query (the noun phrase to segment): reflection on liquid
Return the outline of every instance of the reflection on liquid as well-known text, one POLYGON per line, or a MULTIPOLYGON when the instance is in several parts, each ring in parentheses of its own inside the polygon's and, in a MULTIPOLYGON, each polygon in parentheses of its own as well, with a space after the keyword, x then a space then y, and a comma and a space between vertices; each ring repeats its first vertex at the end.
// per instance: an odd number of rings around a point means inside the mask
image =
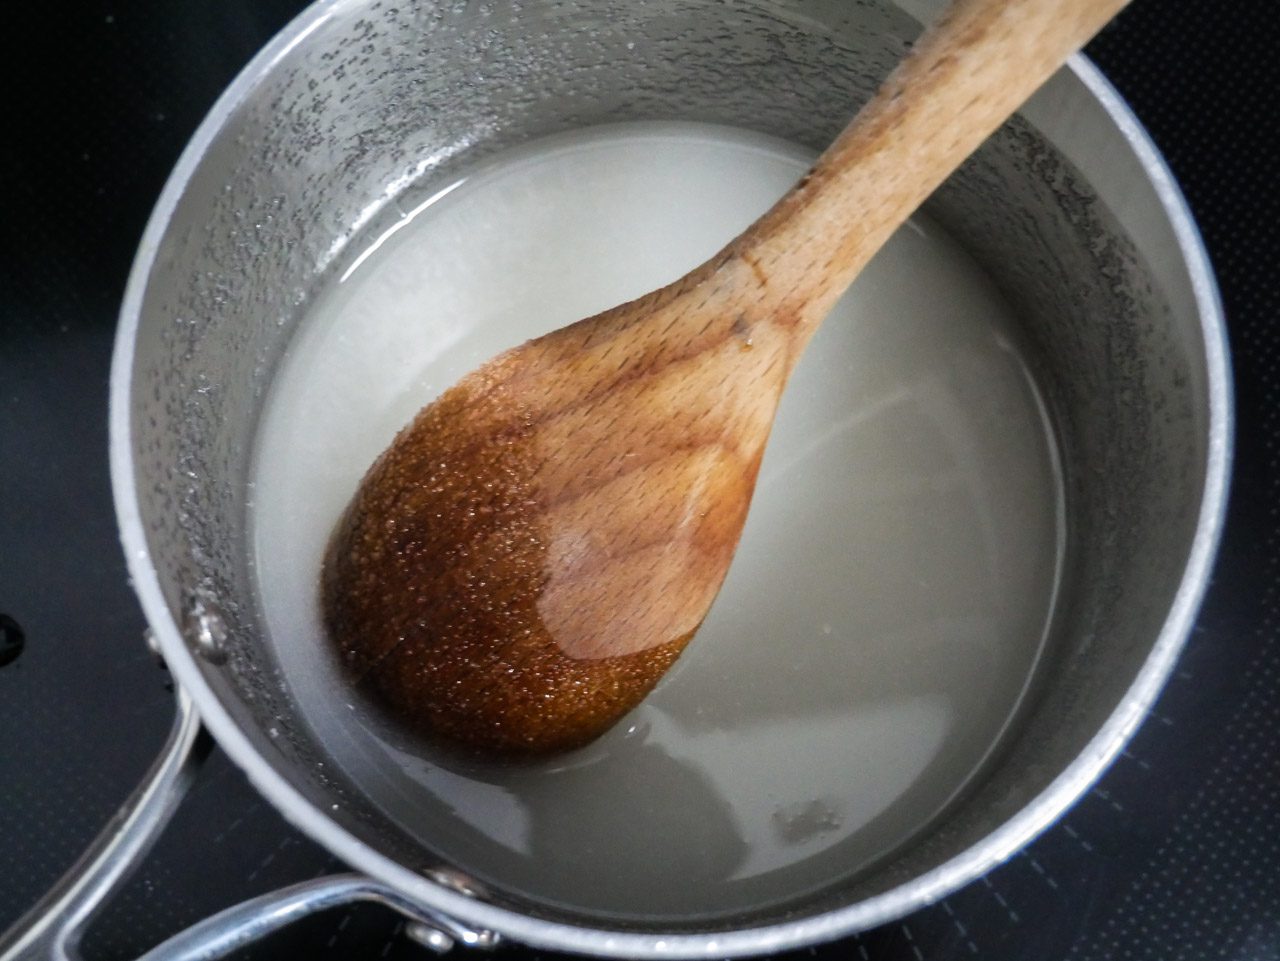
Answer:
POLYGON ((588 886, 600 904, 626 904, 642 889, 656 910, 678 913, 687 903, 688 891, 720 883, 735 873, 748 855, 748 845, 724 792, 696 765, 671 757, 659 742, 638 739, 628 751, 626 767, 601 766, 603 759, 584 759, 554 769, 471 769, 464 775, 446 772, 440 767, 420 767, 423 782, 443 796, 452 797, 456 816, 485 838, 520 856, 514 871, 545 895, 562 898, 588 886), (568 810, 564 800, 586 794, 598 796, 600 803, 568 810))

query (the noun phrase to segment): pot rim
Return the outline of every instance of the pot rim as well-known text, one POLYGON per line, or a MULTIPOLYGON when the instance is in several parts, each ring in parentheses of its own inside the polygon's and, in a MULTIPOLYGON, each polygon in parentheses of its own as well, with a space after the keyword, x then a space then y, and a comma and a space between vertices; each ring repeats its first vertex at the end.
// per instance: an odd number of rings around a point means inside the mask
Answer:
POLYGON ((150 558, 136 490, 131 423, 134 348, 145 292, 164 234, 194 172, 228 119, 289 52, 354 0, 319 0, 299 14, 254 57, 215 103, 183 151, 151 214, 129 275, 115 340, 109 403, 110 471, 121 539, 134 588, 172 674, 193 699, 204 724, 253 785, 295 826, 343 861, 422 904, 476 928, 494 930, 529 946, 614 957, 697 957, 762 954, 830 940, 897 919, 938 900, 1001 863, 1046 829, 1098 779, 1145 717, 1182 650, 1207 587, 1225 519, 1234 421, 1225 325, 1220 297, 1203 243, 1182 194, 1157 148, 1113 86, 1083 54, 1072 56, 1065 68, 1099 103, 1140 163, 1171 226, 1190 280, 1205 351, 1208 415, 1205 480, 1196 528, 1182 578, 1156 642, 1124 698, 1081 754, 1026 807, 975 845, 924 874, 863 901, 806 918, 724 932, 661 934, 587 927, 548 921, 482 902, 427 879, 362 842, 308 800, 258 752, 205 679, 168 606, 150 558))

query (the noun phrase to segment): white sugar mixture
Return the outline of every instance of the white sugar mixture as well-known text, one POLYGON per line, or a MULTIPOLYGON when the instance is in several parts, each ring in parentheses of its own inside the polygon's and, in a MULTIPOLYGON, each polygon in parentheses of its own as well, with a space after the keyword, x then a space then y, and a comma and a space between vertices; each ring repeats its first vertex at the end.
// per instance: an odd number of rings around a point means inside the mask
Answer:
POLYGON ((318 616, 318 573, 328 537, 368 466, 423 404, 500 350, 668 283, 716 251, 788 189, 813 159, 804 150, 753 134, 702 125, 648 124, 600 128, 524 146, 451 185, 401 202, 403 217, 353 251, 309 309, 274 382, 256 446, 254 529, 258 587, 272 646, 307 722, 348 776, 408 831, 472 876, 538 899, 630 918, 714 915, 794 897, 847 876, 911 840, 970 782, 1005 731, 1033 672, 1051 614, 1062 549, 1062 491, 1046 415, 1017 345, 1008 308, 974 262, 928 218, 916 217, 875 259, 813 339, 784 397, 739 551, 721 594, 693 644, 649 699, 599 742, 572 754, 537 765, 465 765, 432 757, 372 714, 341 678, 318 616))

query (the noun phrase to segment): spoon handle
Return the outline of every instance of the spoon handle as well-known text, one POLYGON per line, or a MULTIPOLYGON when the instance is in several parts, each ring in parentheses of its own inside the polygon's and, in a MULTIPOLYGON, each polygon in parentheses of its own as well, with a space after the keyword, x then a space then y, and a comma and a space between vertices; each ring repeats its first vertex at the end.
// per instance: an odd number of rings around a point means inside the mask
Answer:
POLYGON ((810 173, 725 253, 743 259, 759 279, 775 312, 793 326, 793 357, 854 278, 891 235, 947 177, 1073 53, 1085 44, 1129 0, 953 0, 854 120, 817 161, 810 173))

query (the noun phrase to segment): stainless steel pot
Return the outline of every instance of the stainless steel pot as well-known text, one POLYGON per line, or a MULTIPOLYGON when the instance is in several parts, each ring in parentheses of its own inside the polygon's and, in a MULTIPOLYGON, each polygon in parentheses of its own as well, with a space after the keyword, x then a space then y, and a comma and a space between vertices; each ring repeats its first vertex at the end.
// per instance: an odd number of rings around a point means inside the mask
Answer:
MULTIPOLYGON (((919 33, 917 18, 893 4, 806 0, 645 0, 453 3, 322 0, 299 17, 248 66, 202 124, 166 186, 142 241, 122 310, 111 390, 111 457, 119 521, 133 579, 162 654, 211 733, 287 818, 369 879, 344 878, 238 910, 170 946, 170 956, 191 956, 274 924, 263 912, 287 904, 295 914, 346 897, 377 897, 412 915, 424 943, 493 943, 496 932, 531 945, 610 956, 747 955, 828 939, 895 919, 978 877, 1044 829, 1094 781, 1141 722, 1182 647, 1207 580, 1223 514, 1231 432, 1229 380, 1221 312, 1204 252, 1169 171, 1120 99, 1085 59, 1077 57, 934 196, 929 209, 983 264, 1018 311, 1055 423, 1067 481, 1069 531, 1066 575, 1046 669, 1000 761, 927 834, 877 866, 819 894, 740 916, 625 926, 569 905, 554 907, 469 878, 468 865, 442 863, 428 837, 407 837, 359 787, 345 782, 304 726, 262 641, 247 546, 248 456, 268 382, 316 281, 355 235, 412 184, 444 182, 500 148, 559 130, 631 119, 685 119, 741 126, 822 148, 919 33)), ((134 817, 145 821, 182 777, 180 756, 196 728, 188 712, 134 817)), ((91 870, 106 878, 120 857, 120 830, 97 854, 91 870)), ((85 911, 66 890, 60 910, 85 911)))

